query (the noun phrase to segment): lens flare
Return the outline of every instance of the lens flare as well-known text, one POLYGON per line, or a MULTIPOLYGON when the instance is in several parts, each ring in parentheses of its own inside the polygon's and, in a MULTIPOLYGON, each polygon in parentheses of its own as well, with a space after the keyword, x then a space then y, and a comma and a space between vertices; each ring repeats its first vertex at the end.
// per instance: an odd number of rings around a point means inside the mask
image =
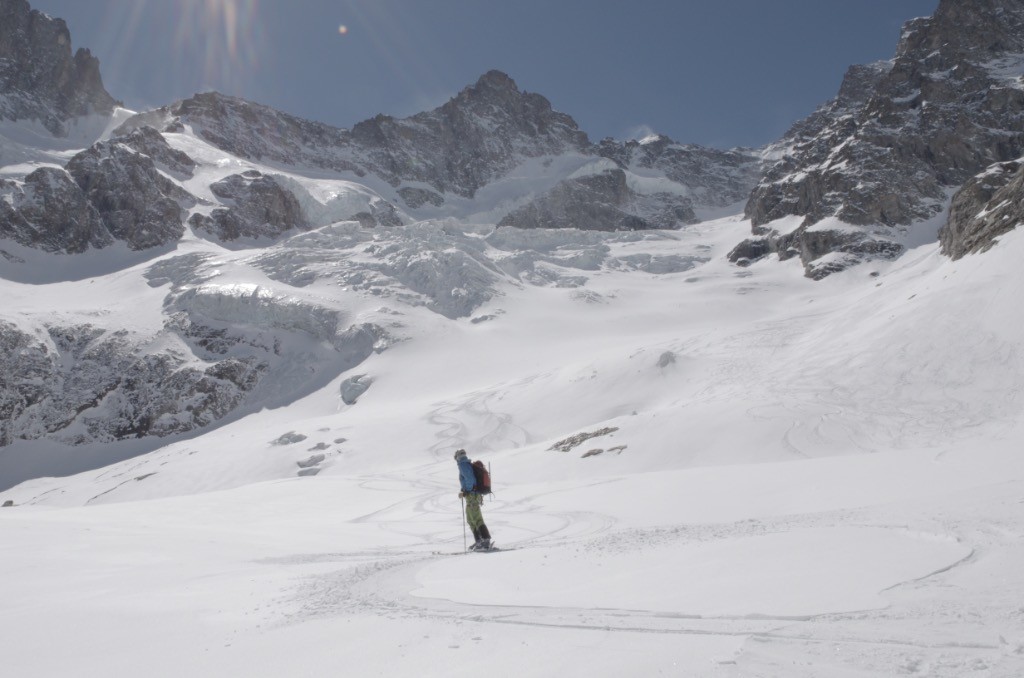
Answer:
POLYGON ((243 91, 247 77, 254 74, 259 64, 258 58, 262 44, 257 18, 259 13, 258 0, 179 0, 179 13, 175 37, 177 48, 190 50, 193 55, 201 56, 202 77, 208 85, 231 91, 243 91))
POLYGON ((339 34, 344 36, 345 35, 349 32, 349 30, 347 26, 343 24, 344 25, 340 25, 338 30, 339 34))

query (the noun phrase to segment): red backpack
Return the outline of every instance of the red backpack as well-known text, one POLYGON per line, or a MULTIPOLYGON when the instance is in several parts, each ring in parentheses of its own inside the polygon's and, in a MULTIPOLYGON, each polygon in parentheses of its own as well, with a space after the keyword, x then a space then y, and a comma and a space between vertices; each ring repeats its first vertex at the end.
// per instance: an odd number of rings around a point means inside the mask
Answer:
POLYGON ((491 494, 491 478, 488 470, 481 460, 476 460, 471 463, 475 477, 475 486, 474 491, 480 494, 491 494))

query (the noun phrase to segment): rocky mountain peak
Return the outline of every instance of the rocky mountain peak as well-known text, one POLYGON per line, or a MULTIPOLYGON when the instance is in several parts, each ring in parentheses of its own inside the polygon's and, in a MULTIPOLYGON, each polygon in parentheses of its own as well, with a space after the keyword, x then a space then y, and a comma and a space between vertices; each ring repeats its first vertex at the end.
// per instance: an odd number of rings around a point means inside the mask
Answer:
POLYGON ((470 94, 484 94, 488 92, 510 92, 515 94, 519 94, 519 90, 514 80, 507 74, 501 71, 492 69, 481 76, 475 84, 462 90, 470 94))
POLYGON ((481 76, 475 84, 467 87, 437 110, 413 116, 413 120, 442 117, 455 124, 456 120, 471 123, 476 121, 470 118, 479 118, 495 124, 512 127, 509 131, 534 137, 547 136, 554 141, 581 148, 589 145, 589 140, 571 116, 554 111, 549 100, 538 94, 521 91, 511 77, 501 71, 491 70, 481 76))
POLYGON ((933 17, 914 20, 906 25, 897 52, 897 57, 938 51, 946 53, 962 51, 995 53, 1011 51, 1024 51, 1024 4, 1017 0, 941 0, 933 17))
POLYGON ((777 252, 781 258, 800 256, 812 277, 819 277, 871 256, 894 256, 902 251, 901 238, 915 225, 943 214, 951 193, 991 164, 1013 160, 1024 154, 1024 3, 1020 0, 943 0, 934 16, 906 23, 893 61, 849 70, 838 98, 795 127, 788 137, 789 153, 771 169, 752 194, 746 211, 761 242, 746 242, 734 252, 734 260, 742 261, 751 252, 777 252), (771 223, 790 215, 805 217, 798 229, 778 234, 771 223), (816 226, 830 217, 841 225, 816 226))
POLYGON ((498 105, 509 106, 514 109, 521 109, 523 99, 530 99, 542 109, 551 110, 550 102, 545 98, 539 95, 522 92, 512 78, 505 73, 497 70, 491 70, 484 74, 472 85, 466 87, 444 105, 441 110, 448 109, 472 109, 482 107, 498 105))
POLYGON ((70 33, 64 21, 31 9, 26 0, 0 0, 0 117, 13 120, 36 119, 56 136, 65 136, 67 132, 65 123, 71 118, 95 113, 110 114, 117 103, 104 88, 97 59, 86 49, 80 49, 72 56, 70 33))
POLYGON ((365 159, 365 164, 396 186, 405 181, 425 182, 441 192, 451 192, 464 197, 473 197, 477 190, 495 178, 502 176, 525 159, 585 150, 590 147, 589 139, 570 116, 553 110, 549 101, 541 95, 521 91, 507 74, 492 69, 439 108, 402 119, 381 115, 355 125, 351 136, 365 159))

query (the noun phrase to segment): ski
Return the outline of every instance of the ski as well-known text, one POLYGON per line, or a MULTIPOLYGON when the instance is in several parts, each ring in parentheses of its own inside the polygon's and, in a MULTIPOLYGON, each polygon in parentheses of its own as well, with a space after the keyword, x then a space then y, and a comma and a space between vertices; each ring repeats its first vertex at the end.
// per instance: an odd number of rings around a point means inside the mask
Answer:
POLYGON ((462 555, 476 553, 485 553, 516 550, 520 547, 505 548, 501 548, 494 546, 490 547, 492 548, 486 549, 471 550, 454 552, 440 551, 432 551, 430 555, 437 556, 445 556, 462 555))

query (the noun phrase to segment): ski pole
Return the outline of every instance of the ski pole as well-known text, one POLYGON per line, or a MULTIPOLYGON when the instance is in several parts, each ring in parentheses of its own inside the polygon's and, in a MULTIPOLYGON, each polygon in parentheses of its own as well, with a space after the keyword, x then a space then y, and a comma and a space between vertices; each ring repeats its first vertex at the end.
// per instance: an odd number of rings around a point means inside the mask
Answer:
POLYGON ((464 553, 468 552, 466 530, 466 520, 465 503, 464 498, 460 493, 460 503, 462 506, 462 521, 464 540, 464 553))

